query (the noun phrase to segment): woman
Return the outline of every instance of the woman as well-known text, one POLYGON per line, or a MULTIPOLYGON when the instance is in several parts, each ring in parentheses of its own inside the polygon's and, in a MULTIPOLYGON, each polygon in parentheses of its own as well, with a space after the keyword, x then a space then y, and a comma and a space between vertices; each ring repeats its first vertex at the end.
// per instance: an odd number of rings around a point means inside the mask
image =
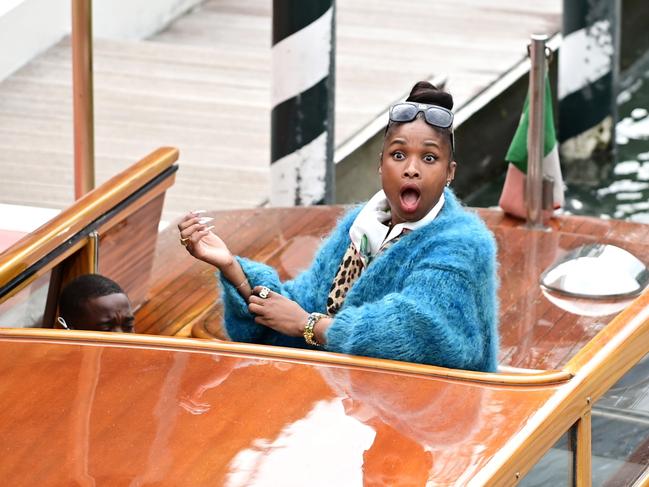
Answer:
POLYGON ((231 255, 227 246, 196 213, 190 213, 179 225, 182 243, 193 256, 220 269, 226 331, 232 340, 298 347, 321 347, 330 351, 482 371, 495 371, 498 342, 496 325, 497 315, 495 244, 491 234, 476 216, 465 211, 448 188, 455 174, 452 97, 427 82, 418 82, 406 102, 393 105, 385 134, 379 169, 383 189, 366 204, 347 213, 319 249, 310 268, 292 280, 281 283, 275 270, 269 266, 231 255))

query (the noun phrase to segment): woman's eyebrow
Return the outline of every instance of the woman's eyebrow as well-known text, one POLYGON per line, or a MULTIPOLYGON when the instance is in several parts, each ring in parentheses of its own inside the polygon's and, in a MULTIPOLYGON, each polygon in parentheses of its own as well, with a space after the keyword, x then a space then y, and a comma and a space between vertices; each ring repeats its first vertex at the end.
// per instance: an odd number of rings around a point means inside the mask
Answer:
POLYGON ((403 138, 397 138, 390 141, 389 145, 400 144, 398 145, 403 145, 407 144, 407 141, 403 138))
POLYGON ((425 140, 423 144, 423 145, 428 146, 433 146, 438 148, 441 146, 436 141, 432 140, 425 140))

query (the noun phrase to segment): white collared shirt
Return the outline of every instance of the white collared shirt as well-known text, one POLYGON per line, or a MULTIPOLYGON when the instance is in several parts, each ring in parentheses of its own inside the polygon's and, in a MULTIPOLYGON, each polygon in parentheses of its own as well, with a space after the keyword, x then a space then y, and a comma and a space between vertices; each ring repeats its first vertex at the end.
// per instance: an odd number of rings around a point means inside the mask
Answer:
POLYGON ((391 216, 389 203, 383 190, 379 190, 368 202, 357 216, 349 231, 350 238, 356 249, 361 255, 366 266, 365 258, 368 254, 370 258, 374 257, 386 243, 396 238, 406 229, 411 231, 424 226, 434 220, 441 210, 444 203, 444 194, 442 193, 436 205, 421 219, 413 222, 405 222, 395 225, 386 236, 390 223, 391 216), (366 236, 366 249, 362 249, 363 236, 366 236))

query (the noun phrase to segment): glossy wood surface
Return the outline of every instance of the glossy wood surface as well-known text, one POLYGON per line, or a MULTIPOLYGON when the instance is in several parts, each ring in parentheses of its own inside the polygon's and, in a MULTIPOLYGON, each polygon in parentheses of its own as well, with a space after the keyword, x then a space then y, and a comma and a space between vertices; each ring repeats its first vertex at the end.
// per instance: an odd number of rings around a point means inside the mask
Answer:
POLYGON ((169 337, 170 349, 112 343, 109 334, 101 345, 64 340, 1 338, 0 343, 0 404, 5 420, 0 423, 0 477, 5 485, 146 485, 169 486, 228 485, 281 485, 424 485, 428 479, 439 485, 467 484, 506 443, 523 429, 532 415, 551 400, 561 386, 514 388, 292 360, 270 360, 246 353, 226 355, 211 351, 178 350, 169 337))
MULTIPOLYGON (((70 239, 87 225, 103 215, 172 165, 178 159, 178 150, 173 148, 162 148, 153 152, 123 172, 109 180, 100 187, 87 194, 47 223, 25 237, 0 255, 0 285, 6 284, 70 239)), ((83 243, 77 245, 77 250, 82 247, 83 243)), ((28 279, 23 285, 29 284, 28 279)), ((70 253, 76 250, 68 249, 70 253)), ((12 291, 17 292, 20 287, 12 291)))
MULTIPOLYGON (((99 237, 99 272, 115 280, 127 292, 135 310, 139 307, 146 297, 158 234, 158 225, 166 190, 173 182, 173 176, 158 184, 120 211, 96 226, 99 237)), ((40 326, 49 327, 56 326, 55 319, 57 315, 58 299, 61 290, 69 281, 82 274, 94 272, 91 239, 85 238, 73 245, 69 245, 55 258, 37 270, 19 291, 0 297, 0 315, 13 309, 14 315, 10 323, 0 323, 1 326, 19 326, 23 327, 40 326), (41 287, 46 287, 47 299, 45 303, 39 303, 33 299, 41 287), (19 315, 24 319, 19 321, 19 315)))
MULTIPOLYGON (((541 269, 562 253, 597 237, 629 249, 646 262, 646 227, 617 222, 603 224, 585 219, 558 220, 555 232, 528 232, 495 212, 480 211, 499 241, 502 313, 510 313, 511 319, 501 321, 502 363, 533 368, 565 367, 574 377, 543 385, 513 381, 504 385, 495 379, 454 375, 446 369, 316 352, 225 342, 160 337, 42 330, 0 330, 0 403, 6 420, 0 423, 0 478, 10 478, 14 485, 62 485, 90 483, 110 485, 270 485, 280 480, 296 485, 423 485, 428 481, 443 485, 514 485, 578 418, 589 417, 591 404, 639 358, 649 343, 649 291, 645 293, 618 315, 582 316, 563 310, 539 291, 536 283, 541 269)), ((332 227, 343 208, 306 208, 213 213, 216 228, 237 253, 270 263, 287 279, 307 265, 322 236, 332 227)), ((179 244, 174 227, 162 234, 153 272, 153 298, 141 307, 135 322, 139 330, 181 333, 200 323, 210 323, 218 333, 221 317, 214 271, 190 257, 179 244)))
MULTIPOLYGON (((565 431, 578 421, 590 415, 593 405, 634 365, 649 352, 649 290, 646 291, 621 313, 585 347, 574 356, 566 366, 566 370, 573 372, 573 377, 562 385, 553 400, 537 411, 526 427, 527 431, 508 447, 498 453, 492 462, 479 475, 484 479, 489 479, 489 485, 506 485, 517 472, 524 474, 540 459, 542 453, 551 447, 565 431)), ((639 427, 638 434, 642 444, 625 462, 634 462, 639 470, 649 468, 648 432, 639 427)), ((621 469, 611 481, 611 485, 629 485, 628 481, 634 478, 621 469)), ((586 464, 586 452, 578 452, 577 463, 586 464)), ((587 483, 588 477, 583 470, 577 476, 587 483)), ((584 440, 585 430, 580 430, 577 436, 584 440)))
MULTIPOLYGON (((99 257, 99 272, 116 281, 127 293, 135 310, 145 301, 149 286, 158 234, 158 226, 165 198, 165 186, 154 191, 151 199, 131 214, 124 217, 116 216, 118 223, 100 234, 99 257)), ((171 182, 162 186, 171 185, 171 182)))
MULTIPOLYGON (((177 227, 173 225, 160 234, 148 299, 136 316, 136 331, 143 333, 190 336, 192 328, 204 331, 202 338, 226 338, 222 326, 222 311, 218 298, 217 281, 214 268, 191 257, 180 244, 177 227)), ((214 219, 215 230, 226 241, 234 254, 255 258, 275 266, 282 279, 291 278, 308 265, 323 236, 329 232, 344 209, 340 207, 310 207, 310 208, 238 210, 206 213, 214 219)))
MULTIPOLYGON (((560 369, 619 313, 619 303, 608 303, 596 306, 579 300, 567 300, 542 292, 538 285, 539 276, 553 261, 579 245, 596 242, 612 243, 630 251, 649 264, 649 226, 613 220, 607 221, 585 217, 564 217, 553 220, 553 232, 529 231, 518 220, 510 219, 497 210, 479 209, 479 213, 497 238, 500 281, 500 320, 501 348, 499 360, 502 365, 531 369, 560 369)), ((136 330, 146 333, 188 335, 192 329, 195 337, 226 339, 222 326, 222 310, 218 298, 217 280, 212 268, 191 258, 178 243, 178 233, 176 227, 171 227, 160 235, 149 300, 136 317, 136 330)), ((234 253, 273 265, 283 279, 292 277, 308 265, 322 237, 328 233, 344 210, 341 206, 307 208, 248 210, 210 213, 214 220, 215 229, 230 246, 234 253)), ((630 300, 620 305, 629 306, 630 300)))
MULTIPOLYGON (((472 378, 460 380, 421 373, 416 369, 390 370, 389 366, 362 365, 373 360, 331 354, 224 342, 155 337, 138 345, 136 336, 82 333, 88 340, 74 342, 77 334, 53 331, 39 339, 23 331, 5 332, 0 344, 0 373, 6 372, 7 386, 0 394, 21 402, 21 394, 34 389, 55 366, 43 372, 33 363, 9 370, 2 360, 19 365, 35 348, 44 348, 39 360, 65 355, 59 362, 73 368, 77 388, 70 402, 75 412, 55 419, 37 415, 35 403, 57 403, 72 393, 55 379, 42 398, 32 393, 26 418, 53 433, 26 448, 12 448, 10 466, 38 484, 40 471, 23 473, 20 469, 29 448, 45 459, 62 448, 73 452, 58 473, 62 484, 80 475, 113 485, 155 481, 160 485, 230 484, 245 485, 289 479, 292 484, 314 483, 312 450, 316 449, 333 467, 322 472, 322 485, 396 485, 423 485, 427 480, 450 485, 514 485, 575 421, 590 414, 591 404, 636 361, 649 342, 649 292, 642 294, 565 365, 575 376, 567 381, 545 385, 503 385, 472 378), (128 453, 118 458, 119 468, 104 466, 118 438, 128 453), (160 456, 166 460, 161 464, 150 459, 160 456), (68 427, 50 423, 61 419, 68 427), (22 381, 12 378, 12 373, 26 378, 22 381), (187 383, 193 394, 182 389, 187 383)), ((299 224, 289 215, 297 210, 260 210, 214 220, 238 236, 250 234, 244 251, 276 266, 284 278, 309 262, 312 251, 301 252, 299 224)), ((334 223, 332 209, 321 208, 305 215, 305 228, 322 230, 320 222, 334 223)), ((10 445, 30 440, 12 420, 10 427, 0 428, 0 441, 10 445)), ((501 260, 512 232, 522 232, 505 221, 490 224, 501 244, 501 260)), ((217 293, 211 268, 202 267, 203 282, 169 280, 179 292, 186 286, 213 285, 208 292, 217 293)), ((559 245, 564 237, 580 243, 587 236, 560 231, 550 245, 531 252, 545 257, 544 249, 568 251, 559 245)), ((178 313, 179 295, 167 294, 166 312, 178 313)), ((214 311, 214 301, 200 312, 205 316, 214 311)), ((166 237, 170 243, 178 238, 173 228, 166 237)), ((180 259, 195 265, 180 247, 180 259)), ((537 233, 539 242, 553 234, 537 233)), ((8 409, 9 418, 22 410, 8 409)))
POLYGON ((103 345, 107 341, 127 346, 135 345, 147 347, 170 348, 197 351, 210 351, 229 355, 252 354, 259 358, 314 362, 323 364, 409 374, 498 385, 527 387, 565 383, 573 377, 570 373, 563 371, 528 371, 524 369, 505 368, 496 372, 489 373, 454 369, 416 363, 343 354, 318 350, 311 350, 289 347, 270 346, 216 339, 198 340, 193 338, 123 333, 104 333, 73 330, 61 334, 59 330, 36 328, 0 328, 0 337, 23 339, 44 339, 52 341, 76 341, 91 344, 103 345))
POLYGON ((592 481, 592 464, 591 460, 592 454, 591 441, 592 443, 591 426, 592 424, 590 411, 587 411, 578 421, 576 427, 576 450, 575 473, 575 487, 591 487, 592 481))

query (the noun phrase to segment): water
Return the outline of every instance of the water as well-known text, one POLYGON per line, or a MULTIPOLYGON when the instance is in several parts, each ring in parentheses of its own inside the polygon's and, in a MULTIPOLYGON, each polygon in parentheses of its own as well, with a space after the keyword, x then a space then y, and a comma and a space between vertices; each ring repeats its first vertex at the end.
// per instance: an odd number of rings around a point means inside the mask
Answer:
POLYGON ((580 214, 610 218, 623 219, 645 223, 649 223, 649 68, 623 89, 618 97, 619 120, 616 126, 616 161, 592 161, 592 165, 599 167, 601 176, 598 181, 580 180, 574 176, 567 180, 566 201, 565 209, 567 213, 580 214))
MULTIPOLYGON (((616 155, 615 160, 601 158, 577 163, 570 168, 566 162, 562 161, 566 186, 566 201, 564 213, 594 216, 602 218, 614 218, 649 223, 649 65, 645 70, 625 84, 618 97, 618 122, 616 126, 616 155)), ((501 192, 504 179, 504 174, 499 180, 480 189, 464 199, 468 205, 481 207, 496 206, 501 192)))

